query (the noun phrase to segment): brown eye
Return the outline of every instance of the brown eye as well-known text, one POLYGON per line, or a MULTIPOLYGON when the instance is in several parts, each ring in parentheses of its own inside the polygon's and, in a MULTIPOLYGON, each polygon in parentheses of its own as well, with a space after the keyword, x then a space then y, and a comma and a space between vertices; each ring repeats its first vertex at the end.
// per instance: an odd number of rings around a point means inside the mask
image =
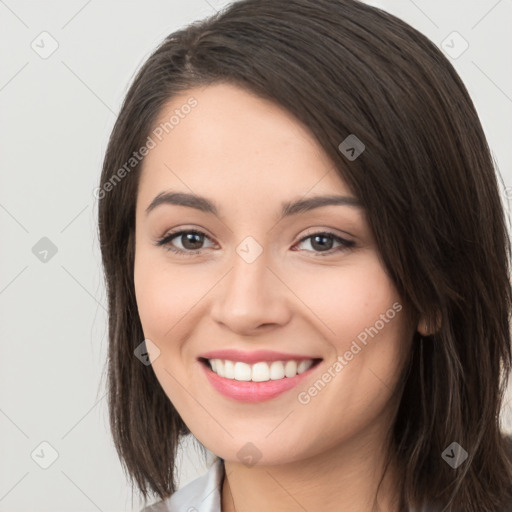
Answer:
POLYGON ((316 235, 309 237, 311 240, 311 246, 316 250, 322 251, 331 249, 334 243, 333 237, 329 237, 325 235, 316 235))
POLYGON ((203 232, 196 230, 181 230, 167 235, 156 243, 157 246, 163 246, 167 249, 175 253, 186 256, 199 253, 205 247, 202 247, 205 240, 209 240, 209 237, 203 232))
POLYGON ((330 232, 321 232, 317 233, 311 234, 301 239, 299 244, 309 240, 309 244, 315 254, 320 256, 329 255, 335 252, 346 250, 354 246, 355 242, 342 238, 330 232), (333 243, 337 243, 340 245, 333 248, 333 243))
POLYGON ((190 250, 195 250, 199 249, 203 242, 204 235, 197 233, 186 233, 179 235, 179 238, 183 247, 190 250))

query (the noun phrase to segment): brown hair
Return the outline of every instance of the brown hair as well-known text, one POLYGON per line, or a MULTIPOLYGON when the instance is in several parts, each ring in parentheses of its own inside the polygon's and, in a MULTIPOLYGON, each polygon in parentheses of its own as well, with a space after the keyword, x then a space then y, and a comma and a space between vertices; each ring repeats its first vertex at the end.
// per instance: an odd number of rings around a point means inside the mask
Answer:
POLYGON ((337 167, 337 172, 362 202, 387 271, 415 321, 424 314, 432 327, 440 317, 442 323, 436 333, 423 338, 417 332, 401 383, 401 400, 390 437, 389 460, 396 460, 401 471, 400 510, 496 512, 512 501, 512 468, 505 438, 500 430, 500 409, 511 366, 510 314, 511 292, 509 277, 510 245, 492 157, 478 116, 466 88, 449 61, 434 44, 408 24, 387 13, 354 0, 242 0, 210 17, 170 34, 142 66, 128 92, 109 141, 101 177, 99 201, 99 233, 108 297, 109 319, 108 375, 110 419, 116 449, 131 479, 146 499, 151 491, 163 500, 176 490, 176 450, 181 436, 190 432, 157 381, 151 366, 142 365, 133 352, 144 338, 136 303, 133 282, 135 210, 140 162, 116 184, 111 179, 144 144, 163 106, 175 95, 194 86, 222 82, 233 83, 285 107, 309 128, 337 167), (366 145, 363 154, 349 162, 337 146, 351 133, 366 145), (468 459, 455 470, 442 459, 442 452, 454 441, 468 452, 468 459))

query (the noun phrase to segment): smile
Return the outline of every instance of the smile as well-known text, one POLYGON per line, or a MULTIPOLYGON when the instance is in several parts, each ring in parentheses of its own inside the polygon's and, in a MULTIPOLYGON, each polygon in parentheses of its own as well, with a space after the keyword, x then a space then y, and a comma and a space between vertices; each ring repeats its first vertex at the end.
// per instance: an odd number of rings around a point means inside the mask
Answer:
POLYGON ((253 353, 249 355, 238 353, 238 357, 225 358, 226 351, 215 353, 225 357, 199 357, 201 366, 209 382, 213 388, 226 397, 243 402, 259 402, 271 399, 300 384, 322 360, 321 358, 307 358, 303 356, 298 356, 293 359, 282 356, 286 354, 270 353, 253 353), (255 362, 248 362, 251 358, 255 362), (283 359, 276 360, 277 356, 283 359), (246 361, 241 361, 242 357, 246 361))
POLYGON ((279 380, 285 378, 290 378, 302 373, 309 369, 314 363, 313 359, 299 361, 291 360, 286 361, 260 362, 251 365, 240 361, 237 362, 229 360, 215 359, 208 359, 212 371, 223 378, 241 381, 263 382, 271 380, 279 380))

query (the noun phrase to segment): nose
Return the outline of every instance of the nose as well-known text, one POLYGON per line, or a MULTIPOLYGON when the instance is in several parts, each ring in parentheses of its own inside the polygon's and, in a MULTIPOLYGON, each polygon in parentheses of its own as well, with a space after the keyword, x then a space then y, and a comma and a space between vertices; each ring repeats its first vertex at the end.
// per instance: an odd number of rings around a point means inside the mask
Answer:
POLYGON ((281 327, 290 321, 291 309, 288 301, 291 294, 283 280, 273 268, 268 259, 265 251, 254 260, 250 263, 236 253, 233 258, 233 267, 217 287, 215 299, 211 310, 211 314, 214 320, 240 335, 248 335, 255 334, 263 329, 273 327, 281 327))

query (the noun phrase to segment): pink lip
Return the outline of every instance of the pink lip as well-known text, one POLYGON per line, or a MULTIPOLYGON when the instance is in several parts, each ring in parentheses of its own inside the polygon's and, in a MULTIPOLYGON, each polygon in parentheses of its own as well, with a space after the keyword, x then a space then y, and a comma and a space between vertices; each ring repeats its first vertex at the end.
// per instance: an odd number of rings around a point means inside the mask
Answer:
POLYGON ((297 361, 313 359, 321 359, 317 356, 310 356, 277 352, 265 350, 259 350, 250 352, 246 352, 234 349, 222 349, 224 350, 211 351, 200 355, 199 358, 212 359, 219 359, 244 362, 248 364, 253 364, 259 362, 267 362, 278 361, 297 360, 297 361))
MULTIPOLYGON (((210 383, 217 391, 226 396, 241 402, 259 402, 271 399, 292 388, 304 381, 316 367, 316 364, 302 373, 290 378, 286 377, 278 380, 271 380, 263 382, 239 381, 222 377, 217 374, 210 369, 207 364, 200 363, 210 383)), ((302 359, 311 359, 307 358, 302 357, 302 359)), ((261 359, 256 360, 261 362, 261 359)), ((290 358, 288 354, 287 358, 290 358)))

